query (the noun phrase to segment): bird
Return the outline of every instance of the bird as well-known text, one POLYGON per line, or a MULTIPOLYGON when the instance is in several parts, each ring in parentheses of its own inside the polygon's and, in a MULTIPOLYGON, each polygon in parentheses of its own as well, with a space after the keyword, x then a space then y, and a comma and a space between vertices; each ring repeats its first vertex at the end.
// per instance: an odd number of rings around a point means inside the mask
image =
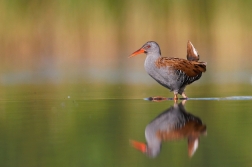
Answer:
POLYGON ((203 124, 200 118, 193 115, 187 112, 184 107, 184 103, 182 102, 178 104, 174 102, 174 105, 167 109, 159 115, 148 124, 145 129, 145 136, 147 143, 145 143, 133 140, 130 140, 130 144, 136 149, 140 151, 150 157, 154 158, 160 153, 161 147, 163 141, 172 141, 186 138, 188 143, 188 153, 189 157, 192 157, 198 147, 200 135, 207 135, 207 130, 206 125, 203 124))
POLYGON ((188 39, 187 48, 187 59, 185 59, 174 57, 162 57, 160 48, 158 44, 154 41, 149 41, 144 44, 141 48, 131 54, 128 58, 133 57, 139 54, 144 53, 146 54, 146 57, 144 65, 146 72, 155 80, 160 84, 168 89, 174 93, 174 100, 178 100, 178 94, 182 95, 183 99, 188 99, 184 91, 186 86, 201 78, 203 72, 205 72, 207 63, 205 62, 199 62, 199 55, 192 43, 188 39))

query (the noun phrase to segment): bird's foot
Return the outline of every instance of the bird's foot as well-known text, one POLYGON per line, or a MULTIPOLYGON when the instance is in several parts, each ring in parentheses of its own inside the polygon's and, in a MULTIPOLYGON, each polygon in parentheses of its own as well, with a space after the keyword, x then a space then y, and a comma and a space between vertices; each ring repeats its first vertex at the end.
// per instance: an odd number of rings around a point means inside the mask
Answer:
POLYGON ((165 97, 159 96, 155 96, 150 98, 152 99, 149 101, 159 102, 167 100, 167 98, 165 97))

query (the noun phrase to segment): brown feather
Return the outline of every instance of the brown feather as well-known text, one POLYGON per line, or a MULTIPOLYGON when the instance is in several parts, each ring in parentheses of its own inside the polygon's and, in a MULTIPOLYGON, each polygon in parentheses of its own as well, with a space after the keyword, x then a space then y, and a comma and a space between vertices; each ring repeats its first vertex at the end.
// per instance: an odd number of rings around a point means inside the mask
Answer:
POLYGON ((190 41, 188 41, 187 46, 187 60, 192 61, 198 61, 199 60, 199 56, 196 50, 190 41))
POLYGON ((174 130, 166 131, 162 131, 158 130, 156 134, 159 139, 164 141, 167 140, 175 140, 187 137, 199 137, 202 133, 206 132, 206 125, 204 125, 200 122, 194 121, 190 121, 186 123, 185 126, 184 126, 180 128, 174 128, 174 130))
POLYGON ((160 57, 160 58, 156 60, 155 64, 157 68, 161 68, 168 67, 173 68, 175 70, 180 70, 184 72, 184 73, 190 77, 194 77, 201 73, 206 71, 206 63, 204 62, 189 61, 184 59, 176 58, 160 57))

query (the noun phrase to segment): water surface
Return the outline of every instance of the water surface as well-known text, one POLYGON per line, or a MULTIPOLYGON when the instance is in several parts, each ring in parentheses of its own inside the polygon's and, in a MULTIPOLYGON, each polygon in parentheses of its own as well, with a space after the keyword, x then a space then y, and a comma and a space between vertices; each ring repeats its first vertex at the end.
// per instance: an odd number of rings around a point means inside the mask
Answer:
POLYGON ((188 156, 187 145, 187 138, 163 142, 160 153, 153 159, 130 146, 129 140, 135 140, 145 142, 145 128, 155 118, 164 111, 174 105, 174 101, 153 102, 144 100, 144 98, 158 95, 172 98, 172 93, 159 86, 90 84, 77 84, 62 85, 58 84, 38 85, 1 86, 0 101, 0 166, 34 166, 58 166, 62 167, 69 166, 165 166, 252 166, 251 158, 252 120, 252 114, 251 85, 225 85, 221 86, 203 85, 193 85, 187 89, 187 94, 190 98, 184 106, 187 112, 201 119, 202 123, 207 126, 207 134, 200 137, 198 147, 192 157, 188 156), (234 98, 222 100, 228 96, 234 98), (216 100, 210 98, 222 98, 216 100))

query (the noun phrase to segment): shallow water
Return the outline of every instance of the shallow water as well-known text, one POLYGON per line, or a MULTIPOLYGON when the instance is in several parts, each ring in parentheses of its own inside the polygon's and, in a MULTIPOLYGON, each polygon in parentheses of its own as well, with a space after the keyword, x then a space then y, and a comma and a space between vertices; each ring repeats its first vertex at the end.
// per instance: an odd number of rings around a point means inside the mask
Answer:
POLYGON ((151 158, 142 153, 131 146, 129 140, 134 140, 145 142, 145 127, 162 112, 174 105, 174 101, 153 102, 144 100, 144 98, 158 95, 172 97, 172 93, 159 86, 129 85, 83 84, 75 85, 71 84, 65 85, 34 85, 2 86, 0 96, 0 166, 55 166, 126 166, 223 166, 251 166, 252 112, 252 85, 224 85, 220 86, 206 85, 193 85, 186 90, 189 98, 184 107, 187 112, 201 119, 202 123, 206 125, 207 135, 201 135, 198 146, 192 157, 188 157, 187 139, 163 141, 160 153, 155 158, 151 158))

